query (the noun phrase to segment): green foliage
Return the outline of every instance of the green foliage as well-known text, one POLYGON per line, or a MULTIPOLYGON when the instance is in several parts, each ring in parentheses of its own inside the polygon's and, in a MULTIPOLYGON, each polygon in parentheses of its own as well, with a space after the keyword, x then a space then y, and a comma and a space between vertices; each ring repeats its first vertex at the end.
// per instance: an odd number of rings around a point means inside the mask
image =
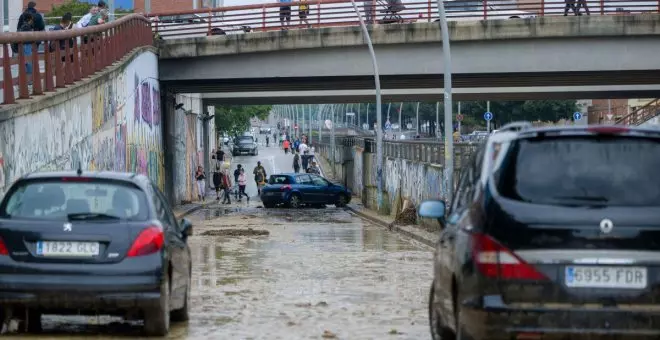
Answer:
POLYGON ((226 106, 219 106, 215 108, 215 124, 217 132, 227 133, 231 135, 239 134, 248 130, 250 126, 250 119, 257 118, 261 120, 265 120, 271 112, 271 105, 240 106, 236 105, 228 105, 226 106))
MULTIPOLYGON (((60 5, 53 5, 51 11, 44 15, 49 19, 45 20, 47 25, 54 25, 59 23, 61 18, 65 13, 70 12, 74 18, 73 21, 76 22, 83 16, 88 13, 93 4, 82 2, 78 0, 70 0, 65 2, 60 5)), ((134 12, 133 10, 123 9, 115 9, 115 15, 120 16, 134 12)))
POLYGON ((45 15, 48 19, 45 24, 51 24, 53 25, 59 23, 60 19, 65 13, 70 12, 74 18, 74 23, 80 17, 88 13, 90 8, 91 8, 91 4, 83 2, 76 0, 70 0, 57 6, 53 5, 51 11, 45 15))

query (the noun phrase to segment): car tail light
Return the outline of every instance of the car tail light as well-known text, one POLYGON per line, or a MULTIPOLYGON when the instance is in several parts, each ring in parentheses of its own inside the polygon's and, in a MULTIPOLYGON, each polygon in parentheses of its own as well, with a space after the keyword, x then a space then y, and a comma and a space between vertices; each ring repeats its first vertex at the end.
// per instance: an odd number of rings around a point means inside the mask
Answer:
POLYGON ((92 180, 91 178, 85 177, 63 177, 60 179, 64 182, 88 182, 92 180))
POLYGON ((534 267, 520 259, 511 251, 487 235, 476 233, 473 236, 473 257, 479 271, 485 276, 491 278, 512 279, 537 280, 543 280, 547 278, 544 275, 538 272, 534 267))
POLYGON ((164 242, 164 233, 162 228, 158 226, 151 226, 141 231, 133 243, 130 249, 127 254, 127 257, 134 257, 148 255, 159 251, 162 249, 164 242))
POLYGON ((5 256, 9 255, 8 248, 7 248, 5 243, 3 239, 1 237, 0 240, 0 256, 5 256))
POLYGON ((282 191, 287 191, 292 189, 291 185, 283 185, 281 188, 282 191))
POLYGON ((618 134, 628 132, 629 130, 628 128, 620 126, 597 126, 599 127, 595 127, 587 128, 587 131, 594 133, 601 134, 618 134))

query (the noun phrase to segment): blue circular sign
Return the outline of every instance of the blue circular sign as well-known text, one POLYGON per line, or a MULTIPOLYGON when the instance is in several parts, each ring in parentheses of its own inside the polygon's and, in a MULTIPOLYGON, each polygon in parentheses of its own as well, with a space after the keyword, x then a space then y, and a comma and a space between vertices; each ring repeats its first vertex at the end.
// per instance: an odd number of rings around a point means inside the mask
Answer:
POLYGON ((573 117, 575 121, 576 119, 576 121, 581 119, 582 118, 582 114, 579 112, 574 112, 573 117))
POLYGON ((483 118, 484 116, 484 120, 488 121, 492 120, 493 116, 494 115, 490 112, 485 112, 483 118))

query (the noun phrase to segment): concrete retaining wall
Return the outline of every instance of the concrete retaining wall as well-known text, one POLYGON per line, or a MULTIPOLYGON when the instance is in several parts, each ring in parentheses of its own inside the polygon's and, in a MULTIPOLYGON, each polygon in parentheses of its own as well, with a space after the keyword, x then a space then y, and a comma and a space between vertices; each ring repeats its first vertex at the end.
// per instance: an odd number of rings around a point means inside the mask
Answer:
MULTIPOLYGON (((164 161, 166 116, 161 108, 162 98, 159 83, 158 58, 153 48, 143 48, 126 57, 123 61, 87 79, 53 93, 23 101, 16 105, 2 107, 0 111, 0 198, 15 179, 25 174, 36 171, 76 169, 80 166, 84 170, 109 170, 134 172, 147 175, 164 191, 170 193, 170 197, 196 197, 195 186, 192 180, 176 186, 172 185, 172 178, 167 175, 164 161)), ((197 116, 188 116, 181 125, 186 134, 178 135, 174 143, 180 145, 189 155, 182 170, 192 178, 194 166, 201 163, 202 150, 197 116)), ((201 99, 181 101, 190 106, 197 102, 201 107, 201 99)), ((170 120, 169 125, 180 123, 170 120)), ((180 115, 183 119, 185 114, 181 111, 180 115)))
MULTIPOLYGON (((394 215, 399 211, 404 200, 410 200, 417 204, 426 199, 435 198, 445 199, 446 195, 446 189, 443 184, 443 167, 440 165, 397 158, 386 158, 384 165, 384 189, 382 213, 394 215)), ((334 167, 331 161, 331 147, 326 144, 321 144, 317 148, 325 166, 324 170, 328 176, 333 176, 336 180, 349 187, 355 195, 360 197, 363 204, 367 207, 374 210, 378 209, 376 159, 375 154, 366 152, 359 146, 348 147, 344 146, 336 146, 334 167)))

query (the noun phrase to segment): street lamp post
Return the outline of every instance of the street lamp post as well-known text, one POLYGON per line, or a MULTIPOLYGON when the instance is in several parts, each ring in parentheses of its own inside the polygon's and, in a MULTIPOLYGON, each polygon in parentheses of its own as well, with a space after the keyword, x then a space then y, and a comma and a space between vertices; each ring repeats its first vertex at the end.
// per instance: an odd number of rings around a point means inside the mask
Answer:
POLYGON ((444 65, 444 70, 443 74, 444 82, 444 109, 445 135, 445 170, 445 179, 448 184, 446 194, 447 202, 452 202, 453 188, 454 155, 453 150, 452 97, 452 70, 449 34, 447 20, 443 0, 437 0, 442 39, 442 45, 444 65))
POLYGON ((367 43, 374 70, 374 76, 376 95, 376 111, 377 117, 376 138, 377 148, 376 152, 377 164, 376 168, 377 192, 377 199, 378 209, 381 210, 383 206, 383 147, 381 101, 381 90, 379 72, 378 66, 372 42, 366 25, 359 10, 355 0, 351 0, 352 5, 357 16, 365 39, 367 43))
POLYGON ((420 102, 417 103, 416 112, 416 122, 415 120, 416 128, 416 135, 419 135, 419 112, 420 102))

